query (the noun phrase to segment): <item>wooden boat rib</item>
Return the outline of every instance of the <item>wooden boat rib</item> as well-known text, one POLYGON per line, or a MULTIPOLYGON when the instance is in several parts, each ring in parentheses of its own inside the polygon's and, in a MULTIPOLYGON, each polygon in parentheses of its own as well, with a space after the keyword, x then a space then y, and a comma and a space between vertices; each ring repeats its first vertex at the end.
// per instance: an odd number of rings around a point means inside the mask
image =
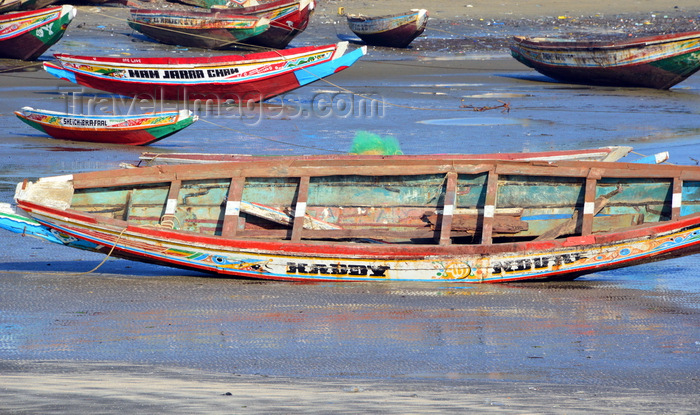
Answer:
POLYGON ((700 167, 596 162, 521 162, 494 160, 384 159, 351 160, 281 160, 151 167, 53 177, 19 183, 15 197, 17 205, 43 225, 65 235, 110 249, 120 257, 240 277, 284 280, 494 282, 576 278, 582 274, 700 252, 700 167), (272 213, 271 217, 246 207, 252 204, 272 213), (288 223, 277 220, 286 214, 288 223))
POLYGON ((51 7, 34 11, 14 12, 0 16, 0 57, 5 58, 25 60, 34 60, 40 56, 61 38, 69 24, 76 15, 76 9, 70 5, 51 7))
POLYGON ((269 19, 238 15, 231 13, 217 11, 211 12, 187 12, 133 9, 127 24, 132 28, 160 42, 168 44, 213 49, 225 49, 234 47, 244 40, 262 33, 269 28, 269 19))
POLYGON ((202 58, 122 58, 94 57, 59 54, 53 55, 59 60, 60 65, 48 62, 44 63, 45 70, 56 77, 88 87, 122 95, 154 99, 197 101, 195 100, 226 102, 257 102, 292 90, 348 68, 366 53, 366 48, 360 48, 347 53, 347 42, 341 42, 335 45, 305 47, 243 55, 231 55, 202 58))
POLYGON ((188 110, 160 112, 148 114, 126 115, 94 115, 72 114, 23 107, 21 111, 16 111, 15 115, 22 121, 36 129, 45 133, 54 138, 74 141, 134 145, 147 145, 167 137, 192 124, 198 117, 188 110))
POLYGON ((584 84, 668 89, 700 70, 700 32, 688 32, 618 41, 600 41, 590 42, 562 39, 514 37, 510 47, 512 56, 519 61, 545 75, 561 81, 584 84))
MULTIPOLYGON (((378 160, 387 159, 395 160, 400 159, 410 160, 431 159, 439 158, 443 160, 466 160, 489 159, 495 160, 550 161, 617 161, 629 154, 633 147, 626 146, 612 146, 596 149, 564 150, 553 151, 533 152, 478 154, 445 154, 389 156, 379 155, 364 155, 350 154, 287 156, 256 156, 240 154, 194 153, 167 153, 145 152, 138 159, 147 165, 172 164, 204 164, 209 163, 251 161, 292 160, 298 161, 309 160, 343 160, 374 159, 378 160)), ((669 153, 665 152, 666 159, 669 153)), ((655 163, 661 162, 654 160, 655 163)))
MULTIPOLYGON (((406 48, 415 38, 422 34, 426 27, 428 19, 428 14, 426 9, 412 9, 410 12, 374 17, 357 14, 345 15, 350 29, 368 45, 402 48, 406 48)), ((339 14, 344 14, 344 10, 340 9, 339 14)))

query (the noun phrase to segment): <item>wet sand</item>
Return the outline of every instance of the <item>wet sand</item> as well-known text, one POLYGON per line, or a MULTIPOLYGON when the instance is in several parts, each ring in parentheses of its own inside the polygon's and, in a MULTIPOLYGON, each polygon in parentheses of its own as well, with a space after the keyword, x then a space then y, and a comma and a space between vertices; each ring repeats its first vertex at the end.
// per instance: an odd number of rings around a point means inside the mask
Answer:
MULTIPOLYGON (((10 413, 121 413, 125 412, 214 413, 321 413, 334 412, 437 413, 490 412, 539 413, 695 413, 700 405, 700 302, 696 256, 589 276, 570 283, 464 287, 341 284, 307 285, 220 279, 111 258, 94 273, 86 274, 104 258, 4 232, 0 262, 0 409, 10 413)), ((430 2, 431 28, 406 51, 374 49, 353 68, 301 90, 299 97, 336 91, 335 86, 379 96, 393 103, 433 109, 416 112, 391 106, 383 117, 275 119, 266 106, 260 123, 247 126, 244 119, 207 118, 150 150, 291 154, 347 150, 357 129, 398 136, 406 153, 532 151, 630 144, 645 154, 669 149, 675 162, 690 163, 700 154, 699 100, 700 82, 697 75, 670 91, 581 87, 550 82, 508 57, 507 37, 514 34, 587 32, 607 36, 692 29, 700 18, 697 1, 637 1, 616 4, 594 1, 430 2), (458 112, 460 104, 491 105, 508 100, 512 112, 458 112)), ((122 162, 135 162, 142 149, 51 141, 13 118, 12 111, 24 105, 61 110, 66 96, 80 89, 55 79, 29 64, 29 72, 4 72, 0 77, 0 120, 3 126, 0 161, 0 201, 10 201, 17 182, 42 176, 116 167, 122 162)), ((204 54, 208 52, 152 44, 125 28, 125 8, 82 6, 66 37, 49 52, 112 54, 204 54)), ((293 45, 333 43, 350 33, 335 14, 338 6, 355 13, 371 6, 377 13, 425 5, 393 1, 322 1, 309 28, 293 45)), ((5 68, 28 64, 5 60, 5 68)), ((140 3, 145 8, 163 3, 140 3)))

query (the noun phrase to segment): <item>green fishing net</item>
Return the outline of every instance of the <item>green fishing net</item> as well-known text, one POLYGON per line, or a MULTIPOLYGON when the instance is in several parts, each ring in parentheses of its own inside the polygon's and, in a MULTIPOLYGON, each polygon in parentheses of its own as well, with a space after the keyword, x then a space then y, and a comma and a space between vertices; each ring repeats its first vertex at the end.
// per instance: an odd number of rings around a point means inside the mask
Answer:
POLYGON ((365 154, 388 155, 399 155, 403 154, 398 141, 395 137, 387 136, 382 136, 366 131, 357 131, 352 144, 351 154, 365 154))

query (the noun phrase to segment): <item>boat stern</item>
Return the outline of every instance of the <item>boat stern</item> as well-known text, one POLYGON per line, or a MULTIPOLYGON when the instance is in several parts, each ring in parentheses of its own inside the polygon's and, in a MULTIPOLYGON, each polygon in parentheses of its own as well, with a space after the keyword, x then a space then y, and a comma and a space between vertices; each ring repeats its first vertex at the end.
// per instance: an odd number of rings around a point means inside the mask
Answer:
POLYGON ((73 175, 65 175, 61 176, 57 176, 41 178, 34 182, 25 180, 17 185, 15 193, 15 200, 18 202, 25 202, 61 210, 67 210, 70 206, 74 191, 73 182, 73 175))

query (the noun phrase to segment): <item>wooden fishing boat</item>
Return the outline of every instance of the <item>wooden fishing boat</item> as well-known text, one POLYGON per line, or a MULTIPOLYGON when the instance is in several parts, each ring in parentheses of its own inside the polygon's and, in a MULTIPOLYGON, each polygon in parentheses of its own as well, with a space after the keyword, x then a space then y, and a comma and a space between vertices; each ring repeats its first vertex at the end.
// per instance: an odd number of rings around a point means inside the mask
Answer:
MULTIPOLYGON (((257 156, 242 154, 190 153, 181 153, 143 152, 138 159, 146 166, 168 164, 202 164, 228 162, 276 160, 286 161, 293 160, 299 162, 305 160, 344 160, 373 159, 380 160, 388 157, 392 160, 414 160, 439 158, 443 160, 475 160, 482 159, 531 161, 535 160, 544 161, 617 161, 631 153, 632 147, 624 146, 610 146, 597 149, 565 150, 537 152, 504 153, 482 154, 445 154, 388 156, 382 155, 362 155, 348 154, 285 156, 257 156)), ((668 152, 664 152, 665 158, 668 159, 668 152)), ((655 163, 663 161, 654 159, 655 163)))
POLYGON ((270 20, 270 28, 261 34, 246 39, 244 43, 263 47, 281 49, 286 48, 293 39, 307 28, 311 16, 315 8, 315 0, 274 0, 265 2, 257 2, 253 5, 245 5, 231 9, 237 12, 246 15, 256 16, 270 20))
POLYGON ((621 40, 622 41, 577 41, 569 39, 531 38, 515 36, 510 47, 512 56, 519 61, 545 75, 561 81, 583 84, 668 89, 692 75, 700 69, 700 31, 621 40))
POLYGON ((76 14, 76 9, 70 5, 63 5, 34 11, 14 12, 0 16, 0 57, 5 58, 25 60, 34 60, 40 56, 61 38, 69 24, 76 14))
POLYGON ((120 58, 79 56, 63 54, 53 55, 59 60, 60 65, 49 62, 44 63, 45 70, 56 77, 88 87, 122 95, 152 99, 231 102, 257 102, 292 90, 348 68, 367 52, 365 48, 360 48, 347 53, 347 41, 334 45, 306 47, 250 54, 244 56, 236 55, 204 57, 158 58, 120 58))
POLYGON ((135 145, 145 145, 155 142, 171 135, 190 125, 197 120, 197 116, 188 110, 161 112, 133 115, 94 115, 72 114, 23 107, 20 111, 16 111, 15 115, 21 120, 32 127, 47 134, 53 138, 76 141, 100 143, 135 145))
POLYGON ((213 10, 201 12, 188 11, 132 9, 128 24, 132 28, 160 42, 167 44, 213 49, 227 49, 234 48, 246 39, 260 34, 267 30, 270 23, 268 19, 239 15, 229 11, 223 11, 213 10))
POLYGON ((0 0, 0 13, 4 13, 16 10, 18 10, 22 4, 22 0, 0 0))
POLYGON ((563 162, 483 160, 397 159, 386 157, 349 160, 278 160, 150 167, 57 176, 19 183, 14 197, 17 205, 45 227, 95 245, 114 256, 238 277, 301 281, 397 281, 496 282, 575 278, 583 274, 700 252, 700 166, 691 166, 596 162, 563 162))
POLYGON ((428 19, 428 12, 424 9, 413 9, 409 12, 390 15, 372 17, 359 14, 345 14, 344 9, 341 7, 338 13, 346 17, 349 28, 361 39, 368 45, 401 48, 406 48, 417 37, 422 34, 426 27, 428 19))
POLYGON ((257 46, 268 48, 283 49, 290 43, 292 39, 305 30, 315 6, 314 0, 276 0, 261 3, 221 5, 202 3, 197 5, 213 9, 202 11, 187 11, 131 9, 130 27, 160 42, 215 49, 246 48, 257 46), (217 26, 219 20, 233 20, 244 16, 270 22, 266 29, 238 39, 233 39, 217 26), (209 38, 209 42, 204 42, 209 38))

